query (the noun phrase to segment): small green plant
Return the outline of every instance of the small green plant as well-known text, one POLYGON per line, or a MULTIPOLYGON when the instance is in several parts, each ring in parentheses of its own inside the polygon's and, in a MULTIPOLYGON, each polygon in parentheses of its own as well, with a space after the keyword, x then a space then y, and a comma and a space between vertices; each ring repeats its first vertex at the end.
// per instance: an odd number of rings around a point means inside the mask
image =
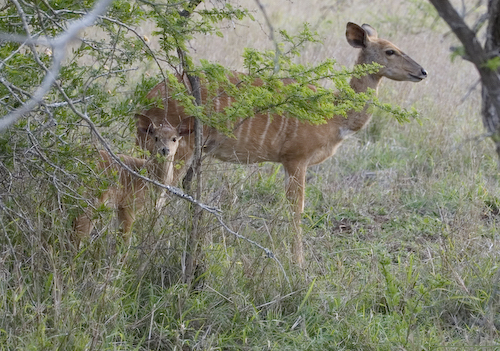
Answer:
MULTIPOLYGON (((303 14, 312 24, 277 34, 279 52, 256 49, 270 44, 257 20, 259 14, 228 3, 203 3, 189 19, 178 15, 189 3, 134 1, 116 1, 95 28, 79 33, 82 40, 73 42, 56 85, 39 105, 0 137, 0 350, 230 350, 385 350, 492 349, 498 348, 498 213, 500 208, 496 160, 488 145, 473 136, 483 134, 478 115, 478 97, 468 84, 478 79, 456 61, 450 65, 448 48, 429 23, 435 18, 414 13, 415 7, 428 11, 421 0, 411 2, 381 1, 335 5, 306 2, 269 3, 265 8, 281 15, 289 26, 303 14), (114 152, 141 154, 134 148, 135 112, 164 103, 145 99, 151 88, 180 67, 176 47, 192 51, 193 57, 187 57, 214 93, 220 87, 234 91, 238 99, 232 107, 216 115, 212 105, 196 107, 182 85, 172 85, 184 105, 207 124, 228 132, 238 114, 274 111, 322 124, 323 117, 363 105, 373 94, 353 95, 348 86, 349 75, 372 72, 378 67, 363 67, 356 71, 335 67, 333 59, 350 63, 340 43, 344 36, 337 18, 349 18, 365 7, 368 24, 382 18, 390 35, 400 36, 403 49, 426 59, 432 78, 424 85, 382 89, 380 99, 417 107, 424 123, 395 123, 391 110, 402 111, 375 101, 372 129, 347 139, 334 158, 309 170, 304 223, 304 245, 307 259, 302 269, 292 264, 288 246, 292 235, 281 167, 266 164, 250 167, 206 161, 202 200, 223 210, 226 226, 271 249, 283 265, 288 281, 276 263, 257 248, 228 234, 209 214, 200 219, 202 257, 196 263, 194 283, 190 286, 183 281, 187 235, 191 221, 186 202, 168 195, 162 211, 148 211, 136 221, 130 246, 119 242, 112 209, 102 205, 96 213, 101 222, 92 239, 78 247, 71 244, 72 222, 100 192, 116 182, 116 177, 98 174, 96 153, 102 146, 78 113, 84 113, 93 121, 114 152), (242 66, 249 76, 238 86, 227 82, 226 56, 242 66), (322 46, 313 31, 327 17, 322 46), (339 92, 324 88, 312 92, 307 85, 326 83, 339 92), (248 37, 254 48, 240 51, 239 42, 248 37), (279 78, 294 78, 297 84, 284 87, 279 78), (248 83, 257 77, 266 83, 257 89, 248 83), (215 41, 223 33, 231 49, 215 41), (233 27, 245 30, 232 38, 233 27), (199 52, 215 53, 209 60, 199 52), (151 22, 157 34, 146 31, 151 22)), ((33 53, 27 44, 3 42, 0 48, 0 112, 2 116, 26 102, 43 77, 53 58, 41 45, 33 53)), ((13 1, 0 9, 0 31, 24 35, 26 30, 17 8, 19 3, 32 34, 51 37, 62 32, 68 23, 89 12, 95 1, 13 1)), ((400 116, 413 118, 411 111, 400 116)))

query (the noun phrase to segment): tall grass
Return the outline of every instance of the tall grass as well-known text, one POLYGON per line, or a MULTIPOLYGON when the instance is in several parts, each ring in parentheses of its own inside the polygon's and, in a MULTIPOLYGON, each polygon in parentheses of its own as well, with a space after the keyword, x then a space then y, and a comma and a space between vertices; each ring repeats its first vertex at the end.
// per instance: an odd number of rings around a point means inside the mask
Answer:
MULTIPOLYGON (((324 44, 310 47, 300 59, 311 63, 334 56, 340 64, 351 66, 357 53, 344 41, 345 22, 370 23, 382 36, 392 40, 429 71, 429 79, 417 84, 384 81, 379 96, 381 100, 419 109, 421 120, 402 125, 378 110, 367 128, 344 143, 333 158, 308 170, 304 239, 307 262, 302 270, 292 264, 288 245, 292 242, 288 206, 284 196, 283 172, 278 165, 231 165, 208 159, 204 166, 205 183, 202 201, 222 209, 226 223, 234 230, 272 250, 283 264, 289 283, 278 265, 255 247, 228 234, 208 213, 202 217, 203 257, 199 262, 199 273, 193 291, 182 283, 182 260, 189 224, 187 204, 172 197, 161 215, 146 213, 135 223, 133 244, 127 248, 115 242, 116 232, 111 211, 100 213, 99 236, 76 251, 70 243, 73 208, 60 207, 61 184, 24 175, 21 181, 2 186, 18 195, 4 212, 3 232, 10 235, 1 239, 0 278, 0 350, 324 350, 374 350, 495 349, 498 345, 498 225, 500 210, 497 162, 491 142, 477 137, 482 135, 479 91, 471 89, 478 76, 471 66, 458 60, 451 62, 448 47, 454 43, 443 24, 429 22, 428 13, 419 11, 420 1, 340 1, 314 2, 269 1, 265 7, 275 27, 293 31, 305 20, 322 35, 324 44)), ((196 57, 217 61, 236 69, 240 68, 243 47, 272 48, 261 13, 256 9, 256 21, 226 27, 224 38, 198 37, 191 43, 196 57)), ((79 182, 68 176, 68 185, 79 182)), ((249 1, 245 5, 256 8, 255 2, 249 1)))

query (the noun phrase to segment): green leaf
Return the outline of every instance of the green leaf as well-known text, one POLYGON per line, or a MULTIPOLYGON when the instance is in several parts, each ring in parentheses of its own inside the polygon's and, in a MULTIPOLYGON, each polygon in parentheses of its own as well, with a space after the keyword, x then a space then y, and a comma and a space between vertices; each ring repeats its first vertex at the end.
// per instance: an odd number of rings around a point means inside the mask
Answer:
POLYGON ((482 67, 485 67, 495 72, 500 68, 500 58, 499 56, 495 56, 482 65, 482 67))

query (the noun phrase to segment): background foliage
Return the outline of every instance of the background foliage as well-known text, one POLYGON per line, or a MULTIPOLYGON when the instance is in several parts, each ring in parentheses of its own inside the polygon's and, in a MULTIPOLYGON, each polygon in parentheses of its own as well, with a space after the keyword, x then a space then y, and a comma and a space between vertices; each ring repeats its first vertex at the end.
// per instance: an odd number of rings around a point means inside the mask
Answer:
MULTIPOLYGON (((57 85, 38 108, 0 136, 0 349, 137 349, 141 350, 250 349, 358 349, 363 350, 460 348, 498 345, 498 304, 498 219, 500 203, 495 155, 490 144, 482 140, 479 95, 471 85, 478 77, 470 66, 449 59, 448 47, 455 44, 426 1, 411 1, 268 3, 265 8, 273 25, 282 31, 279 61, 281 72, 276 73, 276 51, 257 3, 202 3, 188 20, 178 14, 184 4, 117 1, 97 25, 80 34, 81 40, 71 44, 57 85), (370 23, 383 36, 398 45, 429 71, 429 79, 417 85, 384 81, 379 100, 419 110, 421 123, 398 124, 393 117, 393 108, 375 109, 375 119, 365 130, 344 143, 335 157, 309 170, 305 219, 306 266, 300 270, 289 262, 289 221, 280 166, 273 165, 233 166, 207 159, 203 170, 206 175, 202 201, 222 209, 230 227, 271 249, 284 264, 291 286, 278 266, 258 249, 229 235, 208 215, 202 221, 204 262, 193 290, 181 283, 181 260, 189 227, 187 204, 173 197, 161 215, 152 211, 141 216, 134 228, 134 241, 129 249, 117 245, 113 211, 99 210, 98 235, 78 249, 71 244, 72 221, 109 182, 95 174, 96 149, 100 147, 76 112, 86 114, 97 126, 114 151, 134 153, 134 112, 153 104, 143 97, 161 78, 179 68, 178 47, 191 53, 188 60, 214 82, 233 89, 225 80, 226 71, 234 69, 262 77, 267 83, 262 89, 238 89, 239 102, 223 116, 192 106, 187 94, 184 102, 205 122, 224 127, 242 109, 251 114, 249 105, 289 112, 316 122, 325 113, 342 113, 337 109, 363 103, 370 96, 354 96, 346 85, 351 69, 356 52, 344 41, 345 22, 370 23), (326 103, 331 94, 330 87, 345 93, 344 105, 326 103), (295 77, 299 83, 284 90, 276 78, 281 75, 295 77), (304 85, 314 82, 322 86, 314 99, 304 85), (318 102, 314 111, 304 109, 305 98, 318 102), (284 95, 268 93, 279 87, 284 95)), ((0 47, 0 110, 2 115, 26 102, 52 62, 50 49, 3 41, 0 47)), ((54 36, 92 7, 93 1, 59 1, 19 2, 33 33, 54 36)), ((24 35, 25 31, 14 1, 0 12, 0 31, 24 35)))

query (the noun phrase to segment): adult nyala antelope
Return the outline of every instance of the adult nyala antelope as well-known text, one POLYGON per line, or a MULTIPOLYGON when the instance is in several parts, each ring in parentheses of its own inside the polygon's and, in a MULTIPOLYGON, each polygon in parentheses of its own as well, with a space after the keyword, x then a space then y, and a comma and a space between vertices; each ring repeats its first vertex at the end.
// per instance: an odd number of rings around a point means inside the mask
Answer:
MULTIPOLYGON (((203 135, 207 137, 205 150, 209 150, 214 156, 224 161, 236 163, 256 163, 265 161, 282 163, 286 174, 286 194, 292 205, 294 213, 293 220, 296 233, 292 249, 295 261, 300 264, 304 261, 300 225, 301 216, 304 208, 304 194, 306 170, 308 166, 318 164, 331 157, 344 139, 361 129, 371 118, 366 106, 361 112, 349 111, 346 116, 328 116, 326 124, 314 125, 291 118, 278 115, 259 114, 252 118, 242 119, 233 132, 236 138, 229 138, 212 129, 205 128, 203 135)), ((346 29, 346 37, 349 44, 360 51, 356 64, 378 63, 383 67, 376 73, 351 79, 350 85, 357 92, 366 92, 368 88, 376 90, 383 76, 393 80, 418 82, 427 77, 427 72, 411 58, 389 41, 378 38, 376 30, 367 24, 361 26, 348 22, 346 29)), ((168 106, 167 112, 156 107, 144 113, 154 118, 162 118, 174 125, 186 117, 182 107, 168 95, 166 85, 162 81, 149 94, 149 98, 160 97, 168 97, 163 105, 168 106)), ((214 101, 214 105, 218 111, 231 104, 231 97, 221 93, 214 101)), ((193 154, 194 138, 190 138, 176 159, 186 159, 193 154)), ((207 101, 207 90, 202 86, 202 100, 207 101)), ((182 170, 178 169, 173 177, 177 180, 182 170)), ((230 78, 234 84, 238 81, 237 76, 230 78)), ((292 80, 284 80, 284 84, 291 84, 292 80)), ((254 85, 259 85, 263 82, 255 81, 254 85)))
MULTIPOLYGON (((169 185, 173 183, 174 157, 182 137, 191 133, 193 124, 190 117, 178 124, 176 128, 167 123, 155 123, 147 116, 140 114, 135 114, 138 133, 141 137, 140 142, 141 147, 150 152, 150 159, 143 159, 121 154, 118 155, 121 161, 129 167, 138 172, 145 168, 149 177, 161 183, 169 185)), ((114 161, 106 151, 99 150, 101 159, 98 165, 100 169, 108 173, 118 173, 118 183, 107 189, 98 200, 96 205, 105 204, 116 208, 125 243, 129 241, 131 229, 134 222, 136 213, 143 209, 147 201, 148 191, 148 182, 133 175, 114 161)), ((82 237, 89 236, 94 226, 91 213, 82 213, 75 221, 76 240, 78 244, 82 237)))

